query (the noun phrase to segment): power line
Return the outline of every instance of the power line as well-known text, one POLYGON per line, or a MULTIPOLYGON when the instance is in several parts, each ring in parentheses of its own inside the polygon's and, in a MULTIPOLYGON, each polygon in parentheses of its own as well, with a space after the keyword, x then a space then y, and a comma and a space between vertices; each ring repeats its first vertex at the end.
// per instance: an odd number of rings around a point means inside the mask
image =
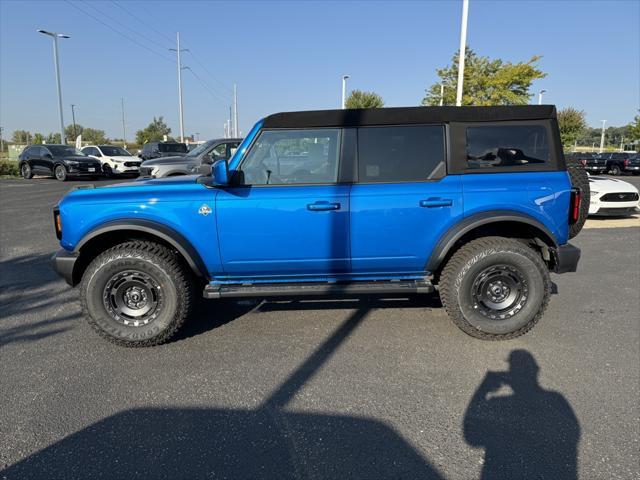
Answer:
POLYGON ((161 54, 132 38, 126 34, 116 29, 90 13, 86 11, 79 6, 73 3, 69 0, 65 0, 65 2, 72 6, 87 16, 91 18, 116 33, 132 42, 142 48, 159 57, 172 63, 174 61, 168 57, 161 54))
POLYGON ((149 22, 142 19, 126 8, 122 5, 118 3, 114 0, 111 0, 111 4, 112 3, 125 12, 135 19, 141 24, 155 32, 157 35, 170 42, 173 43, 174 40, 172 39, 164 33, 158 30, 152 26, 149 22))
POLYGON ((227 99, 221 97, 211 90, 203 80, 190 68, 188 68, 188 69, 201 85, 212 97, 213 98, 227 108, 228 104, 227 99))
POLYGON ((203 70, 209 74, 209 76, 225 89, 228 93, 230 95, 232 94, 232 90, 227 86, 217 79, 204 65, 193 52, 191 49, 189 52, 196 62, 203 70))

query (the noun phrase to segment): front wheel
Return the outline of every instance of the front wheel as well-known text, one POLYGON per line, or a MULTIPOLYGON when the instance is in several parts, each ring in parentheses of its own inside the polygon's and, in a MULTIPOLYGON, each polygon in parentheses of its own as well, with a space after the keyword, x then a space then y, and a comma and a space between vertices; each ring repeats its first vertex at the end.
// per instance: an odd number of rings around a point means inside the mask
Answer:
POLYGON ((546 266, 539 254, 518 240, 500 237, 486 237, 469 242, 458 250, 447 263, 441 275, 439 287, 441 300, 450 318, 462 331, 474 337, 486 340, 503 340, 515 338, 529 331, 540 319, 548 303, 550 295, 550 277, 546 266))
POLYGON ((59 164, 55 166, 54 171, 55 178, 60 181, 66 181, 68 178, 67 172, 65 167, 64 166, 59 164))
POLYGON ((118 345, 130 347, 142 347, 158 345, 167 341, 177 332, 191 313, 193 302, 193 284, 188 271, 172 251, 161 245, 146 241, 132 241, 115 246, 95 258, 84 273, 80 289, 83 311, 90 325, 104 338, 118 345))
POLYGON ((21 171, 21 176, 25 179, 30 179, 33 177, 33 173, 31 167, 28 162, 24 162, 21 166, 20 173, 21 171))
POLYGON ((617 176, 621 174, 621 170, 619 166, 614 164, 614 165, 611 166, 610 170, 610 174, 616 176, 617 176))

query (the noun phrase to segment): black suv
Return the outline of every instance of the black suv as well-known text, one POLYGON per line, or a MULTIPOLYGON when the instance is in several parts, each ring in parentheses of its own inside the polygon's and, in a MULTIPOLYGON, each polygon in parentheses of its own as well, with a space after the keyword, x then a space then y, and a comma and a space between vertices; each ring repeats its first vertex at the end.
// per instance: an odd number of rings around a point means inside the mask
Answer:
POLYGON ((593 174, 600 174, 604 173, 607 169, 606 160, 600 158, 597 154, 593 153, 583 152, 571 152, 573 153, 566 154, 565 157, 583 165, 584 169, 593 174))
POLYGON ((19 156, 19 167, 22 177, 26 179, 32 178, 35 174, 52 175, 59 181, 64 181, 71 177, 97 177, 101 175, 102 170, 100 161, 94 158, 88 156, 71 146, 66 145, 48 144, 34 145, 27 146, 19 156))
POLYGON ((188 149, 185 143, 171 142, 149 142, 144 145, 142 150, 138 156, 142 159, 145 160, 163 157, 174 156, 183 156, 188 153, 188 149))
POLYGON ((619 175, 623 173, 632 173, 635 175, 640 175, 640 161, 638 158, 637 154, 625 152, 616 152, 612 153, 603 153, 599 155, 599 159, 605 160, 608 172, 613 175, 619 175))

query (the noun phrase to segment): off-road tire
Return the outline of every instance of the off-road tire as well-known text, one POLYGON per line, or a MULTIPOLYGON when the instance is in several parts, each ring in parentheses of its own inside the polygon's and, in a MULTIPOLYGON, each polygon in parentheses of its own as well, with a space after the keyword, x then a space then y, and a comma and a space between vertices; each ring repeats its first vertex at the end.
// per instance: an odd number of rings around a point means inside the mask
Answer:
POLYGON ((540 255, 521 241, 500 237, 484 237, 470 242, 460 248, 448 261, 440 276, 439 291, 442 303, 453 323, 470 336, 485 340, 506 340, 515 338, 528 332, 541 318, 550 298, 551 284, 548 270, 540 255), (516 269, 523 278, 524 294, 524 305, 511 316, 505 319, 491 319, 481 313, 474 296, 474 285, 481 273, 494 266, 505 266, 516 269))
POLYGON ((25 161, 21 164, 20 169, 21 176, 25 179, 31 179, 33 176, 33 172, 29 163, 25 161))
POLYGON ((181 259, 172 251, 164 246, 148 241, 136 240, 114 246, 100 254, 91 262, 84 273, 80 287, 81 302, 84 314, 90 324, 102 337, 115 344, 127 347, 146 347, 158 345, 166 342, 178 331, 193 310, 195 294, 195 283, 191 273, 181 259), (125 275, 130 271, 139 272, 150 277, 157 284, 158 296, 163 300, 157 311, 157 316, 148 323, 140 326, 126 325, 109 312, 109 295, 107 291, 111 281, 119 275, 125 275))
POLYGON ((577 160, 571 159, 567 159, 566 162, 567 171, 570 177, 572 186, 581 190, 581 200, 579 217, 577 221, 569 226, 569 239, 574 238, 581 231, 588 216, 590 200, 590 191, 588 175, 583 166, 577 160))
POLYGON ((68 180, 68 174, 66 169, 63 164, 59 164, 54 167, 54 178, 55 178, 60 181, 64 182, 64 181, 68 180))

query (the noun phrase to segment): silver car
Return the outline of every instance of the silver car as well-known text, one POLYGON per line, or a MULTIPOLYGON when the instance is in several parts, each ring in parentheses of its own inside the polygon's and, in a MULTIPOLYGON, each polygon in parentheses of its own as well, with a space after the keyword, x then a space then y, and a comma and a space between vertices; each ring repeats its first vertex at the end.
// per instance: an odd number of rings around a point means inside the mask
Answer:
POLYGON ((152 159, 144 161, 140 167, 140 178, 158 178, 181 175, 187 175, 199 173, 201 165, 210 164, 221 159, 230 159, 242 140, 238 138, 225 138, 221 139, 216 139, 205 142, 183 156, 167 157, 152 159))

